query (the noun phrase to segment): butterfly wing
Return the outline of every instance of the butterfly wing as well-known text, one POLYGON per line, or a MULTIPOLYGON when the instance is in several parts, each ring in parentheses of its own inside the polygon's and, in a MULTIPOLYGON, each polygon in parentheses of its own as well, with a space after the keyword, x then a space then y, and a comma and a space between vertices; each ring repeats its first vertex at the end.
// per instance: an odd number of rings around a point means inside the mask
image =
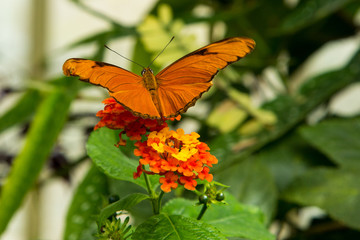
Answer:
POLYGON ((254 49, 255 45, 255 41, 249 38, 236 37, 226 39, 210 44, 195 51, 181 58, 161 71, 156 76, 159 85, 158 94, 162 108, 163 115, 167 117, 172 117, 184 112, 190 107, 194 105, 197 99, 199 99, 204 92, 208 91, 212 85, 211 81, 219 70, 224 68, 228 65, 244 57, 254 49))
POLYGON ((75 58, 73 58, 66 61, 63 66, 63 71, 66 76, 79 76, 80 80, 88 82, 95 85, 99 85, 107 89, 112 97, 119 103, 135 115, 145 118, 159 118, 160 116, 152 100, 150 93, 144 86, 142 77, 114 65, 90 60, 75 58))

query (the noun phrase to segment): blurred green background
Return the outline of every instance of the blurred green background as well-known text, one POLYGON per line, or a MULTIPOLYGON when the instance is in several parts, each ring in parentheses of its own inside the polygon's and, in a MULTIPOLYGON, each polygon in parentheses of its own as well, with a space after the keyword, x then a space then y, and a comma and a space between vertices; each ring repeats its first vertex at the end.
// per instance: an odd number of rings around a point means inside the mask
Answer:
MULTIPOLYGON (((249 0, 116 1, 112 0, 72 1, 68 0, 56 1, 33 0, 4 3, 1 9, 0 80, 0 175, 1 179, 0 212, 0 229, 3 239, 72 239, 69 233, 74 210, 84 188, 89 185, 94 186, 94 195, 105 196, 117 192, 108 178, 93 169, 87 174, 91 161, 86 157, 85 145, 89 134, 98 120, 94 114, 103 107, 101 101, 108 96, 104 89, 88 85, 62 75, 62 64, 69 57, 80 57, 112 63, 140 74, 141 69, 104 48, 104 44, 146 67, 174 35, 174 40, 152 66, 155 72, 189 52, 209 43, 226 37, 243 36, 253 38, 257 44, 253 53, 222 71, 214 78, 214 86, 173 127, 183 127, 186 132, 197 131, 220 161, 214 170, 215 180, 231 186, 229 190, 241 202, 259 207, 263 212, 268 228, 280 239, 360 239, 360 84, 360 54, 359 50, 360 2, 356 0, 285 0, 281 1, 249 0), (91 183, 89 179, 100 180, 91 183)), ((79 223, 74 230, 85 240, 93 230, 93 222, 91 220, 79 223)), ((83 212, 83 217, 95 215, 101 199, 88 200, 91 207, 83 212)))

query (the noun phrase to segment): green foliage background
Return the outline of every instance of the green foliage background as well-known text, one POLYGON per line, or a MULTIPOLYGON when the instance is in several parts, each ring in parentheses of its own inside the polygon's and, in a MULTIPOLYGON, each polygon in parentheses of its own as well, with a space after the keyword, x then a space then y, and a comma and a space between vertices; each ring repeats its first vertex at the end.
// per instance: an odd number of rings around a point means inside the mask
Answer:
MULTIPOLYGON (((232 0, 209 0, 158 1, 139 26, 126 26, 86 6, 85 2, 73 0, 78 7, 111 23, 112 29, 106 29, 69 46, 73 48, 96 43, 97 48, 91 59, 102 61, 104 54, 104 45, 111 41, 131 36, 136 42, 131 59, 142 64, 148 64, 173 35, 177 37, 152 66, 155 72, 170 62, 197 48, 196 36, 185 32, 186 27, 201 23, 208 31, 207 42, 230 36, 245 36, 253 38, 258 43, 253 53, 220 73, 214 80, 215 86, 200 101, 210 110, 205 114, 185 114, 181 120, 196 122, 200 127, 198 132, 220 161, 214 170, 215 180, 230 186, 229 192, 249 210, 248 206, 258 207, 263 213, 261 224, 268 226, 276 221, 278 227, 287 226, 292 230, 286 239, 360 239, 360 152, 360 120, 358 112, 349 117, 332 114, 328 107, 335 94, 346 88, 350 88, 360 80, 360 60, 359 43, 350 60, 340 68, 332 69, 307 79, 296 85, 291 81, 312 55, 327 43, 344 38, 356 38, 359 28, 353 20, 360 7, 360 2, 355 0, 303 0, 292 7, 281 1, 254 0, 250 1, 232 0), (263 82, 264 71, 270 68, 280 77, 283 91, 274 91, 276 96, 256 108, 249 99, 255 95, 263 82), (307 228, 300 228, 288 216, 307 206, 318 206, 326 214, 312 220, 307 228), (324 113, 313 124, 309 125, 309 119, 320 106, 324 113), (200 15, 194 14, 198 8, 205 8, 210 14, 200 15), (243 79, 252 79, 251 86, 243 79)), ((26 194, 35 183, 43 166, 48 159, 59 134, 68 121, 73 119, 69 114, 69 107, 80 89, 91 86, 61 76, 59 67, 59 75, 50 81, 50 87, 45 90, 28 89, 14 106, 0 117, 0 133, 16 125, 30 124, 23 148, 15 158, 10 173, 1 189, 0 204, 0 232, 4 231, 26 194)), ((78 239, 88 239, 96 229, 95 220, 74 224, 74 216, 88 219, 99 213, 99 205, 103 204, 100 198, 86 197, 88 186, 92 187, 92 195, 105 196, 116 193, 122 195, 140 190, 139 186, 121 181, 135 181, 116 175, 130 169, 123 166, 111 168, 101 165, 96 157, 100 150, 92 148, 95 139, 87 144, 89 154, 100 169, 93 167, 78 188, 68 213, 64 239, 72 239, 75 233, 78 239), (84 212, 78 205, 88 201, 90 207, 84 212), (115 178, 111 179, 102 172, 115 178)), ((231 237, 244 237, 250 239, 272 239, 265 232, 263 237, 249 233, 242 236, 236 235, 231 237)), ((63 174, 74 169, 83 158, 56 171, 63 174)), ((221 239, 208 221, 199 227, 213 231, 215 237, 210 239, 221 239)), ((143 211, 133 209, 132 213, 140 219, 147 219, 143 211)), ((142 70, 134 63, 129 70, 136 72, 142 70)), ((145 221, 143 229, 152 228, 151 221, 145 221)), ((112 151, 104 151, 104 158, 111 157, 112 151)), ((103 138, 114 137, 103 131, 103 138)), ((125 149, 123 159, 131 155, 125 149)), ((160 221, 163 215, 159 215, 155 221, 160 221)), ((171 209, 171 201, 166 209, 171 209)), ((183 221, 177 218, 172 222, 183 221)), ((128 166, 133 164, 130 160, 128 166)))

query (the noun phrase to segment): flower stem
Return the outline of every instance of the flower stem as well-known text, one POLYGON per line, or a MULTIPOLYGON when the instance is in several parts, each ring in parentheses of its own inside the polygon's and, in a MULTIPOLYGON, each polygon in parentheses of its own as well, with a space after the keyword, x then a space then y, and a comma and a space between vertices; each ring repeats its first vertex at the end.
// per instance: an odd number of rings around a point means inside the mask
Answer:
POLYGON ((203 204, 203 206, 197 218, 197 220, 200 220, 202 218, 208 207, 207 204, 203 204))
POLYGON ((162 191, 161 191, 159 196, 158 199, 158 203, 157 203, 159 211, 160 211, 161 207, 162 196, 163 197, 164 196, 164 192, 162 191))
POLYGON ((151 184, 148 177, 146 173, 142 174, 144 175, 144 177, 147 188, 149 194, 152 195, 154 191, 152 189, 151 184))
POLYGON ((159 197, 152 188, 152 187, 147 174, 145 173, 143 173, 146 184, 148 192, 149 193, 152 204, 153 212, 156 215, 160 213, 160 206, 159 201, 161 201, 161 199, 159 199, 159 197))

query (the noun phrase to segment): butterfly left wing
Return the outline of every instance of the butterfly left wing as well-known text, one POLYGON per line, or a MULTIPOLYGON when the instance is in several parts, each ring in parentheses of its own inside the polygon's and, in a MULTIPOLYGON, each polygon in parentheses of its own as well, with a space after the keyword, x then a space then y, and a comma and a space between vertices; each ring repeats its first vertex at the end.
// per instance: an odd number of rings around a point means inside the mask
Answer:
POLYGON ((117 66, 101 62, 77 58, 73 58, 66 61, 63 66, 63 71, 66 76, 79 76, 80 80, 88 82, 95 85, 99 85, 107 89, 108 89, 110 95, 119 103, 135 115, 145 118, 160 118, 160 115, 153 102, 149 91, 144 87, 142 77, 117 66))
POLYGON ((212 85, 211 81, 219 70, 224 68, 230 64, 244 57, 254 49, 255 43, 253 39, 240 37, 226 39, 210 44, 191 53, 181 58, 157 74, 156 77, 158 84, 158 94, 162 108, 162 112, 165 117, 172 117, 184 112, 190 107, 194 105, 197 99, 199 99, 204 92, 208 91, 212 85))

